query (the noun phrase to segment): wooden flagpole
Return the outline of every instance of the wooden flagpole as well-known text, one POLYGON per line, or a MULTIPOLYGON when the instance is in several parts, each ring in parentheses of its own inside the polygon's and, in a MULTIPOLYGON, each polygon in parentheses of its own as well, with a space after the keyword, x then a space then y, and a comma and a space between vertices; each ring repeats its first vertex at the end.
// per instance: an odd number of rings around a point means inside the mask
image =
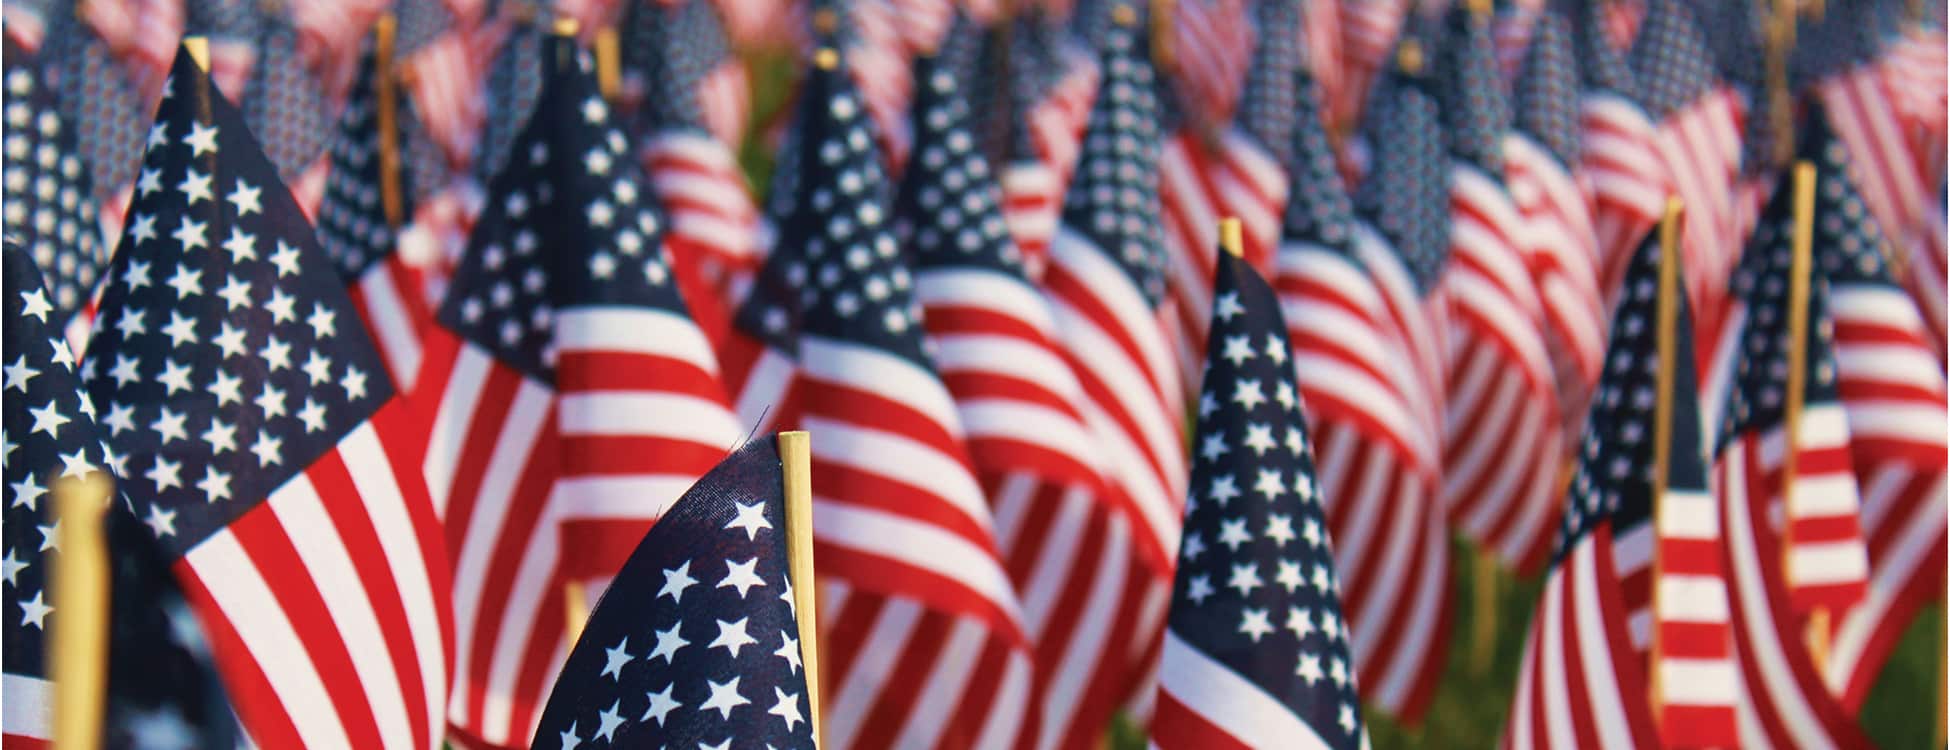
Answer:
MULTIPOLYGON (((583 630, 590 612, 587 600, 587 591, 579 581, 568 580, 563 582, 563 591, 568 645, 572 649, 583 630)), ((554 35, 563 38, 565 43, 558 44, 555 58, 552 62, 556 71, 570 65, 570 57, 573 53, 573 43, 579 31, 579 23, 574 17, 560 16, 554 20, 551 28, 554 35)))
POLYGON ((810 722, 816 745, 821 737, 821 717, 818 630, 816 608, 810 473, 810 435, 804 431, 791 431, 778 434, 778 449, 782 463, 789 573, 793 584, 795 610, 799 628, 800 647, 810 709, 810 722))
POLYGON ((398 82, 393 70, 393 62, 397 22, 394 14, 386 13, 380 16, 375 25, 374 72, 377 98, 376 109, 381 200, 388 227, 396 232, 404 224, 402 187, 400 181, 400 161, 397 116, 398 82))
MULTIPOLYGON (((1805 397, 1810 283, 1814 201, 1817 177, 1813 164, 1804 160, 1793 165, 1793 232, 1791 239, 1792 256, 1789 285, 1789 337, 1785 416, 1786 451, 1782 464, 1781 494, 1787 519, 1783 526, 1783 570, 1789 586, 1793 585, 1791 557, 1798 449, 1805 397)), ((1809 614, 1805 636, 1810 655, 1818 671, 1826 675, 1830 641, 1830 613, 1826 607, 1818 607, 1809 614)))
MULTIPOLYGON (((1153 65, 1161 72, 1172 72, 1177 68, 1177 51, 1170 33, 1170 21, 1175 12, 1176 0, 1150 0, 1149 42, 1153 65)), ((1126 13, 1118 12, 1130 6, 1120 6, 1118 11, 1113 11, 1113 21, 1121 25, 1135 24, 1135 9, 1126 13)))
POLYGON ((1221 219, 1219 225, 1220 244, 1224 251, 1236 258, 1243 258, 1243 233, 1241 221, 1237 217, 1228 216, 1221 219))
POLYGON ((195 63, 206 72, 209 70, 209 47, 207 38, 200 35, 185 36, 182 41, 183 46, 190 55, 195 63))
POLYGON ((594 40, 594 53, 599 92, 604 99, 613 104, 619 101, 621 92, 620 83, 620 44, 618 30, 613 26, 604 26, 597 30, 594 40))
POLYGON ((103 529, 104 516, 113 487, 105 473, 97 471, 82 477, 63 477, 53 487, 59 537, 60 559, 50 572, 49 591, 59 610, 49 634, 48 671, 54 682, 54 746, 63 750, 93 750, 100 747, 106 697, 109 591, 109 565, 103 529))
POLYGON ((1668 475, 1671 459, 1672 416, 1676 358, 1683 355, 1677 349, 1676 335, 1678 296, 1684 292, 1678 288, 1678 270, 1683 204, 1677 196, 1668 196, 1659 229, 1660 252, 1657 323, 1658 370, 1657 374, 1654 428, 1654 453, 1652 486, 1654 535, 1652 555, 1651 613, 1652 619, 1648 677, 1649 702, 1655 726, 1663 726, 1663 689, 1660 666, 1663 645, 1659 626, 1660 592, 1663 563, 1658 532, 1659 506, 1668 488, 1668 475))

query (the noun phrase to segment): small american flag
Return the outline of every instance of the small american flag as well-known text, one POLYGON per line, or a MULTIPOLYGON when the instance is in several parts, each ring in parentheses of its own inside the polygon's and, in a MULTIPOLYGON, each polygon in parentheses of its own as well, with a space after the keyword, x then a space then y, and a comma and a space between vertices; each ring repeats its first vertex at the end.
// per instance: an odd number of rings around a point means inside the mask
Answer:
MULTIPOLYGON (((1794 191, 1789 174, 1762 213, 1753 238, 1730 281, 1731 300, 1727 319, 1738 353, 1731 363, 1715 445, 1715 483, 1722 500, 1734 629, 1743 676, 1740 703, 1751 717, 1741 739, 1751 744, 1865 747, 1868 743, 1843 705, 1831 695, 1805 641, 1809 611, 1821 606, 1836 614, 1863 596, 1869 568, 1860 527, 1856 475, 1852 468, 1849 416, 1840 401, 1831 285, 1819 263, 1809 272, 1804 371, 1805 389, 1798 434, 1787 434, 1787 382, 1791 342, 1790 301, 1794 191), (1789 447, 1795 452, 1795 477, 1782 477, 1789 447), (1784 498, 1783 487, 1791 480, 1793 490, 1784 498)), ((1818 179, 1816 194, 1843 189, 1841 184, 1818 179)), ((1843 219, 1831 213, 1816 225, 1843 219)))
POLYGON ((480 88, 486 65, 485 55, 475 54, 480 30, 462 23, 442 0, 397 0, 395 11, 399 19, 398 48, 401 65, 413 71, 409 86, 417 110, 423 113, 429 136, 439 144, 450 164, 464 164, 474 151, 485 104, 480 88))
POLYGON ((309 226, 236 111, 185 51, 178 54, 148 145, 123 242, 110 273, 83 380, 126 467, 126 497, 165 548, 194 608, 211 632, 212 648, 243 723, 258 746, 435 747, 444 733, 451 620, 446 604, 447 568, 436 517, 410 461, 419 456, 412 420, 309 226))
POLYGON ((1609 310, 1637 244, 1660 217, 1669 189, 1654 146, 1655 125, 1638 101, 1634 74, 1604 34, 1604 9, 1620 3, 1579 5, 1570 19, 1573 55, 1577 62, 1580 93, 1580 161, 1576 168, 1590 179, 1592 221, 1596 234, 1599 263, 1599 286, 1609 310))
POLYGON ((203 2, 184 3, 184 34, 202 36, 207 40, 210 54, 211 77, 222 90, 239 97, 247 96, 246 81, 258 64, 257 43, 264 28, 271 20, 265 5, 253 0, 207 0, 203 2))
POLYGON ((498 40, 498 50, 484 67, 484 88, 466 90, 465 97, 479 101, 477 106, 484 119, 479 122, 472 161, 477 181, 487 184, 508 162, 513 140, 530 117, 540 96, 545 69, 543 58, 546 34, 533 18, 506 18, 516 11, 505 11, 499 22, 506 25, 498 40))
MULTIPOLYGON (((83 165, 90 170, 97 200, 105 207, 130 184, 140 162, 145 127, 151 103, 94 28, 68 11, 54 15, 40 51, 41 63, 48 72, 47 86, 54 94, 64 118, 74 124, 83 165)), ((109 222, 119 226, 120 212, 112 212, 109 222)))
POLYGON ((1343 76, 1340 88, 1329 92, 1330 129, 1365 120, 1365 109, 1371 92, 1391 66, 1390 59, 1412 4, 1406 0, 1334 0, 1340 4, 1341 66, 1343 76))
MULTIPOLYGON (((1231 120, 1248 73, 1254 66, 1253 55, 1258 38, 1264 31, 1256 28, 1249 14, 1254 7, 1243 0, 1177 0, 1170 5, 1170 35, 1175 61, 1170 77, 1173 88, 1184 105, 1188 122, 1207 129, 1218 127, 1231 120)), ((1295 41, 1289 28, 1281 32, 1290 35, 1280 42, 1290 48, 1295 41)), ((1287 2, 1287 12, 1298 9, 1287 2)))
POLYGON ((283 18, 268 17, 257 41, 257 63, 240 99, 246 124, 263 138, 267 154, 307 215, 314 215, 323 191, 323 178, 326 168, 326 146, 333 130, 329 108, 333 105, 322 82, 305 64, 298 48, 298 33, 283 18))
POLYGON ((424 470, 455 561, 456 665, 451 714, 457 740, 469 746, 508 746, 530 736, 561 658, 567 585, 599 584, 613 574, 661 511, 722 456, 741 432, 724 403, 714 352, 685 310, 662 239, 666 220, 597 87, 589 55, 564 37, 548 36, 538 54, 547 70, 533 118, 511 143, 507 166, 491 185, 485 209, 427 336, 418 387, 430 416, 424 470))
POLYGON ((1153 746, 1161 748, 1256 747, 1363 748, 1369 744, 1359 708, 1348 626, 1339 604, 1340 583, 1297 388, 1291 349, 1273 289, 1246 263, 1221 250, 1218 263, 1214 313, 1197 426, 1201 447, 1193 465, 1185 525, 1161 661, 1157 706, 1150 726, 1153 746))
POLYGON ((76 126, 61 113, 37 63, 9 36, 5 41, 4 83, 6 96, 4 150, 4 239, 24 249, 42 272, 55 307, 53 324, 77 351, 84 346, 93 315, 94 292, 108 256, 101 238, 91 176, 80 158, 76 126))
POLYGON ((792 579, 788 576, 787 529, 780 460, 773 436, 765 436, 727 457, 686 492, 631 553, 596 608, 561 670, 530 746, 538 750, 571 749, 604 743, 615 748, 669 746, 811 748, 814 744, 792 579))
POLYGON ((1081 416, 1082 387, 1055 345, 1055 323, 1048 304, 1028 279, 1025 256, 1009 238, 999 185, 968 128, 976 116, 956 78, 938 58, 923 58, 916 75, 915 157, 903 179, 894 215, 916 267, 915 296, 921 301, 934 360, 968 431, 969 454, 995 513, 997 545, 1016 590, 1022 594, 1028 638, 1038 646, 1035 693, 1042 712, 1042 732, 1031 744, 1041 747, 1083 745, 1097 737, 1126 692, 1122 682, 1136 666, 1125 652, 1136 634, 1124 614, 1138 608, 1147 580, 1133 563, 1131 509, 1108 489, 1103 458, 1081 416))

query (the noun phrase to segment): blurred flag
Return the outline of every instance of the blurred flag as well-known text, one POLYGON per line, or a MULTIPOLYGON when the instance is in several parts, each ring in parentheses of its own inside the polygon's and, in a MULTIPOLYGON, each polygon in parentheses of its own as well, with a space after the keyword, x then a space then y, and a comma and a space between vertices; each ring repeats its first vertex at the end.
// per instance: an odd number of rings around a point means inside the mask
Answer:
MULTIPOLYGON (((1185 121, 1202 129, 1213 129, 1231 121, 1249 71, 1253 68, 1257 41, 1267 33, 1248 12, 1266 4, 1251 5, 1245 0, 1176 0, 1161 6, 1170 9, 1169 28, 1172 63, 1166 67, 1167 77, 1184 109, 1185 121)), ((1287 22, 1298 19, 1283 19, 1280 44, 1290 50, 1296 41, 1287 22)), ((1288 15, 1297 10, 1288 3, 1282 11, 1288 15)))
POLYGON ((1812 107, 1802 134, 1802 153, 1816 165, 1819 177, 1815 212, 1814 265, 1826 279, 1834 325, 1837 388, 1848 423, 1855 476, 1862 493, 1861 523, 1871 562, 1865 597, 1838 619, 1826 677, 1827 686, 1850 708, 1858 711, 1902 634, 1921 608, 1942 597, 1945 560, 1946 451, 1944 438, 1945 386, 1942 367, 1932 354, 1929 329, 1914 304, 1894 285, 1886 245, 1851 176, 1849 153, 1819 107, 1812 107))
POLYGON ((318 77, 306 67, 298 48, 298 33, 280 17, 267 17, 257 41, 257 61, 240 101, 246 124, 263 139, 267 155, 307 216, 314 216, 325 188, 324 181, 328 166, 326 148, 332 132, 331 101, 318 77))
POLYGON ((1365 748, 1368 744, 1339 596, 1341 586, 1299 398, 1290 346, 1273 290, 1247 263, 1220 250, 1214 314, 1196 434, 1204 439, 1194 462, 1182 544, 1161 660, 1157 708, 1150 725, 1152 746, 1163 748, 1238 747, 1365 748))
MULTIPOLYGON (((133 180, 140 163, 144 134, 154 104, 95 29, 72 11, 51 12, 47 33, 39 52, 42 67, 63 117, 74 126, 83 166, 90 171, 96 198, 100 204, 104 236, 119 236, 133 180)), ((90 3, 91 8, 115 3, 90 3)), ((175 43, 173 35, 169 43, 172 50, 175 43)))
POLYGON ((505 3, 495 21, 497 33, 491 34, 494 51, 483 68, 484 87, 467 89, 465 95, 478 101, 476 107, 483 117, 476 126, 475 145, 472 161, 476 182, 485 185, 504 169, 509 160, 513 141, 532 116, 540 96, 546 68, 543 58, 547 32, 534 17, 534 8, 516 3, 505 3))
POLYGON ((895 219, 916 267, 915 294, 921 303, 935 363, 967 429, 969 454, 996 517, 996 542, 1014 587, 1022 595, 1027 636, 1038 647, 1035 699, 1042 712, 1042 735, 1025 737, 1035 747, 1071 746, 1095 741, 1126 693, 1124 681, 1134 668, 1126 648, 1138 635, 1124 614, 1138 609, 1148 581, 1132 552, 1131 508, 1108 488, 1102 455, 1081 416, 1082 387, 1055 345, 1055 323, 1048 304, 1028 278, 1023 254, 1009 238, 995 173, 972 143, 969 126, 976 116, 957 80, 940 58, 923 57, 916 71, 915 154, 895 203, 895 219))
POLYGON ((540 55, 548 71, 533 118, 511 144, 507 166, 490 186, 488 202, 426 339, 418 386, 429 424, 424 472, 443 519, 453 560, 457 655, 451 713, 455 743, 469 747, 510 746, 533 734, 546 691, 559 666, 567 619, 565 586, 602 585, 667 505, 720 458, 742 432, 725 407, 713 349, 685 311, 663 243, 664 217, 597 88, 589 55, 564 37, 548 36, 540 55))
POLYGON ((485 116, 485 100, 480 89, 489 57, 479 51, 489 33, 468 25, 450 9, 444 0, 396 0, 395 11, 399 19, 397 47, 401 68, 412 72, 405 80, 418 112, 422 113, 429 137, 440 145, 450 165, 464 165, 475 149, 479 129, 485 116))
POLYGON ((679 498, 629 555, 566 658, 530 747, 540 750, 577 748, 600 742, 621 748, 738 742, 770 747, 810 747, 814 745, 792 579, 788 575, 787 515, 775 437, 768 434, 728 456, 679 498))
POLYGON ((1497 76, 1487 17, 1458 6, 1450 11, 1433 69, 1438 78, 1450 155, 1450 259, 1441 281, 1452 315, 1446 365, 1446 403, 1440 444, 1444 449, 1443 495, 1451 523, 1510 568, 1528 572, 1542 562, 1555 512, 1565 444, 1552 364, 1543 336, 1544 310, 1523 246, 1524 221, 1505 183, 1511 115, 1497 76))
MULTIPOLYGON (((1868 742, 1841 703, 1831 696, 1808 644, 1811 612, 1825 608, 1831 629, 1847 606, 1863 597, 1868 569, 1859 520, 1860 509, 1851 455, 1849 418, 1839 398, 1832 288, 1821 262, 1809 271, 1803 383, 1805 388, 1797 434, 1787 434, 1787 384, 1792 328, 1790 303, 1794 189, 1791 172, 1777 187, 1732 278, 1728 323, 1739 354, 1727 366, 1730 376, 1717 429, 1715 481, 1722 500, 1734 629, 1742 671, 1743 741, 1747 744, 1866 747, 1868 742), (1794 451, 1794 476, 1783 477, 1789 447, 1794 451)), ((1817 183, 1816 193, 1836 189, 1817 183)))
MULTIPOLYGON (((228 95, 244 99, 250 95, 246 88, 247 79, 257 67, 259 40, 268 25, 275 22, 267 10, 270 6, 257 0, 203 0, 184 3, 183 34, 203 36, 209 44, 211 77, 228 95)), ((286 63, 267 62, 267 64, 298 64, 300 60, 286 63)))
POLYGON ((1584 146, 1579 131, 1579 87, 1570 36, 1561 15, 1539 11, 1513 95, 1514 131, 1504 143, 1510 193, 1526 224, 1518 236, 1542 304, 1545 342, 1550 355, 1566 440, 1580 430, 1587 400, 1599 376, 1604 347, 1607 310, 1599 288, 1597 239, 1590 210, 1588 177, 1575 172, 1584 146))
POLYGON ((1574 9, 1570 20, 1573 52, 1578 68, 1580 127, 1580 159, 1576 169, 1590 178, 1592 222, 1596 233, 1600 288, 1607 310, 1611 307, 1637 245, 1658 219, 1669 191, 1664 170, 1660 167, 1654 141, 1655 126, 1640 102, 1634 74, 1604 34, 1605 10, 1625 3, 1585 3, 1574 9))
POLYGON ((1365 107, 1371 91, 1377 86, 1380 77, 1390 69, 1397 42, 1412 4, 1406 0, 1335 0, 1339 5, 1341 44, 1340 62, 1343 78, 1338 89, 1325 92, 1329 98, 1330 132, 1365 120, 1365 107))
POLYGON ((151 135, 122 249, 114 258, 84 379, 112 442, 127 462, 125 494, 167 551, 195 610, 211 632, 214 653, 244 725, 258 746, 437 747, 444 733, 451 623, 446 596, 448 570, 433 508, 410 462, 420 454, 412 420, 321 248, 237 110, 218 93, 204 71, 182 50, 151 135))
POLYGON ((51 324, 75 350, 83 350, 94 315, 94 292, 109 255, 102 242, 91 176, 79 154, 76 126, 60 112, 38 62, 9 36, 4 43, 5 66, 4 209, 4 237, 27 252, 43 275, 55 307, 51 324))

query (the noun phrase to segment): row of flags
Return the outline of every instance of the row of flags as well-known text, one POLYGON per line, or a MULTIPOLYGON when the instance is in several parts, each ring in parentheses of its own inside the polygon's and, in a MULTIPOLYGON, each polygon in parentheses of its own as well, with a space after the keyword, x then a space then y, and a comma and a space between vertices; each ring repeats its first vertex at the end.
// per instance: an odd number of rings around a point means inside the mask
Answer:
POLYGON ((1369 712, 1418 721, 1446 662, 1451 532, 1513 569, 1546 576, 1504 738, 1509 746, 1867 745, 1853 717, 1905 626, 1940 590, 1945 538, 1941 286, 1922 280, 1941 252, 1942 114, 1912 88, 1942 24, 1897 23, 1882 2, 1833 3, 1825 20, 1715 13, 1687 0, 1414 10, 1406 3, 1090 3, 1015 9, 879 0, 806 3, 771 43, 743 4, 447 2, 259 5, 141 2, 9 3, 5 153, 8 329, 7 478, 7 736, 46 737, 47 565, 59 563, 59 523, 40 499, 61 475, 114 474, 111 545, 148 601, 113 616, 170 617, 171 691, 140 687, 110 727, 193 745, 359 746, 574 747, 604 742, 809 743, 812 729, 837 746, 1069 747, 1093 744, 1118 711, 1146 719, 1159 746, 1363 745, 1369 712), (812 539, 818 561, 819 685, 805 683, 774 454, 750 434, 811 431, 812 539), (754 122, 741 49, 799 45, 800 79, 786 120, 754 122), (776 145, 766 193, 748 190, 734 154, 750 140, 776 145), (156 34, 208 39, 158 65, 156 34), (1791 144, 1813 181, 1782 168, 1774 142, 1791 144), (1793 113, 1769 94, 1786 84, 1806 93, 1793 113))

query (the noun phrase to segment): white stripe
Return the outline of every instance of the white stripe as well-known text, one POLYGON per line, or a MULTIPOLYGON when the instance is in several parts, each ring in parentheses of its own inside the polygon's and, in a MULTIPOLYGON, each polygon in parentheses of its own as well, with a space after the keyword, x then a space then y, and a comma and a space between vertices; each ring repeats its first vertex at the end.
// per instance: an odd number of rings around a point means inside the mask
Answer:
POLYGON ((1014 277, 994 270, 954 269, 924 271, 919 274, 914 288, 916 299, 926 307, 941 306, 972 307, 1005 314, 1048 336, 1053 329, 1053 320, 1049 317, 1047 303, 1033 287, 1014 277))
POLYGON ((1626 700, 1635 700, 1637 696, 1628 697, 1617 694, 1618 680, 1611 657, 1602 606, 1597 593, 1601 584, 1596 579, 1596 546, 1586 543, 1574 555, 1571 572, 1574 616, 1576 620, 1576 658, 1580 665, 1585 688, 1593 705, 1589 711, 1599 740, 1605 747, 1628 748, 1635 746, 1630 728, 1625 722, 1626 700))
POLYGON ((1660 620, 1673 622, 1724 623, 1731 621, 1723 580, 1715 575, 1691 575, 1665 570, 1657 578, 1660 620))
POLYGON ((413 327, 418 321, 412 320, 397 292, 398 281, 391 271, 392 261, 374 263, 360 278, 358 287, 365 302, 367 321, 372 325, 393 374, 398 382, 410 384, 416 381, 422 354, 420 338, 413 327))
POLYGON ((1011 440, 1031 444, 1082 462, 1096 474, 1105 470, 1098 460, 1093 437, 1075 417, 1031 402, 1002 399, 970 399, 962 402, 962 411, 973 437, 994 440, 1011 440))
POLYGON ((1788 552, 1789 580, 1796 586, 1860 582, 1868 578, 1868 563, 1859 539, 1824 543, 1796 540, 1788 552))
MULTIPOLYGON (((1439 610, 1444 606, 1441 600, 1447 596, 1448 564, 1447 536, 1443 529, 1441 514, 1430 508, 1420 515, 1424 534, 1417 543, 1425 552, 1421 570, 1412 573, 1414 600, 1402 603, 1401 610, 1405 610, 1406 622, 1390 623, 1401 628, 1402 643, 1412 644, 1407 650, 1393 655, 1392 667, 1379 681, 1379 695, 1384 706, 1397 707, 1405 701, 1421 666, 1418 662, 1431 646, 1439 610)), ((1409 513, 1411 519, 1419 514, 1409 513)))
POLYGON ((11 672, 0 673, 0 726, 5 734, 47 740, 53 738, 54 684, 50 681, 11 672))
POLYGON ((1080 403, 1092 425, 1101 425, 1099 433, 1115 433, 1118 441, 1136 439, 1143 444, 1132 446, 1132 452, 1122 454, 1114 444, 1105 444, 1105 453, 1120 472, 1164 489, 1136 495, 1139 509, 1163 549, 1176 549, 1180 519, 1169 498, 1183 494, 1174 487, 1186 481, 1181 429, 1164 407, 1137 365, 1125 355, 1125 351, 1088 317, 1056 298, 1053 305, 1073 358, 1089 367, 1088 372, 1115 398, 1113 404, 1080 403), (1123 427, 1098 410, 1101 421, 1091 420, 1089 413, 1105 407, 1116 408, 1131 418, 1139 434, 1129 435, 1123 427), (1142 448, 1144 459, 1134 452, 1142 448))
POLYGON ((1700 490, 1669 489, 1659 499, 1657 524, 1660 536, 1664 538, 1675 538, 1715 540, 1719 538, 1720 531, 1716 505, 1710 493, 1700 490))
POLYGON ((1436 460, 1434 447, 1426 442, 1427 435, 1418 429, 1397 395, 1375 380, 1368 372, 1348 367, 1343 360, 1299 352, 1294 359, 1296 370, 1305 374, 1306 382, 1302 389, 1312 398, 1316 394, 1331 395, 1379 422, 1390 435, 1403 442, 1413 454, 1410 458, 1420 466, 1433 466, 1436 460))
POLYGON ((1730 706, 1738 699, 1739 683, 1732 662, 1728 660, 1696 660, 1663 656, 1659 665, 1661 697, 1667 702, 1673 704, 1715 707, 1730 706))
POLYGON ((1026 715, 1032 695, 1031 679, 1033 671, 1029 657, 1020 652, 1011 651, 1008 656, 998 689, 987 708, 988 718, 977 738, 974 747, 984 750, 998 750, 1009 747, 1021 732, 1021 724, 1026 715))
POLYGON ((564 394, 559 397, 558 422, 562 436, 638 436, 687 441, 729 450, 740 437, 740 428, 727 409, 719 402, 682 393, 652 393, 625 391, 589 391, 564 394))
POLYGON ((950 435, 958 437, 963 434, 951 397, 934 372, 905 358, 877 349, 841 340, 806 334, 800 342, 801 367, 805 376, 872 394, 918 411, 950 435))
POLYGON ((687 474, 646 474, 565 476, 556 480, 556 490, 565 500, 559 512, 560 520, 604 520, 653 521, 661 517, 678 498, 696 482, 697 478, 687 474))
POLYGON ((386 454, 369 422, 350 432, 336 447, 372 522, 406 618, 418 663, 429 720, 429 746, 434 745, 445 731, 441 718, 447 691, 447 671, 444 660, 444 641, 427 564, 445 565, 446 561, 438 552, 430 556, 420 545, 420 538, 400 489, 390 456, 386 454))
POLYGON ((959 457, 946 454, 929 445, 900 434, 863 426, 859 423, 808 415, 803 420, 805 429, 817 436, 815 459, 908 485, 956 509, 972 524, 985 531, 992 529, 992 521, 983 492, 959 457))
MULTIPOLYGON (((544 597, 561 595, 548 587, 558 573, 561 536, 550 531, 527 534, 527 544, 519 553, 519 566, 509 588, 508 605, 498 614, 500 622, 486 677, 487 690, 479 725, 485 738, 504 744, 518 736, 532 735, 533 726, 512 726, 513 696, 526 691, 515 684, 523 661, 527 657, 536 637, 546 635, 561 638, 560 622, 549 622, 537 634, 538 616, 544 597)), ((561 493, 552 489, 536 525, 539 530, 553 530, 559 522, 559 514, 554 511, 561 503, 561 493)), ((552 649, 550 664, 542 671, 552 676, 558 671, 570 643, 548 644, 552 649)), ((540 719, 538 710, 530 720, 540 719)))
POLYGON ((948 334, 937 337, 936 364, 942 373, 961 372, 991 373, 1015 378, 1057 391, 1060 395, 1069 396, 1077 394, 1079 387, 1071 377, 1069 365, 1047 348, 1011 335, 975 334, 948 334), (1066 388, 1050 387, 1062 385, 1070 386, 1066 388))
POLYGON ((816 496, 813 515, 819 541, 852 549, 861 553, 886 558, 958 582, 986 599, 1018 628, 1023 618, 1010 581, 992 554, 962 537, 932 525, 880 510, 852 505, 836 499, 816 496))
POLYGON ((459 348, 451 373, 446 382, 430 432, 423 467, 423 473, 435 510, 444 520, 460 455, 463 450, 474 413, 488 374, 489 358, 473 347, 463 344, 459 348))
POLYGON ((1326 749, 1332 746, 1296 715, 1280 700, 1203 653, 1168 628, 1163 634, 1159 689, 1206 721, 1247 746, 1262 748, 1288 748, 1293 750, 1326 749))
MULTIPOLYGON (((1110 629, 1128 615, 1119 608, 1129 572, 1131 532, 1125 517, 1112 514, 1106 528, 1106 545, 1089 579, 1091 583, 1080 615, 1071 631, 1071 645, 1062 654, 1057 664, 1050 665, 1051 676, 1046 683, 1043 699, 1045 717, 1037 747, 1051 750, 1073 728, 1060 718, 1075 720, 1074 710, 1101 660, 1115 655, 1110 629)), ((1079 498, 1078 505, 1090 502, 1089 497, 1079 498)))
POLYGON ((240 545, 232 530, 227 527, 186 552, 184 558, 271 687, 301 740, 309 747, 351 747, 350 742, 311 657, 254 562, 240 545))
POLYGON ((1939 364, 1928 350, 1913 344, 1881 344, 1838 341, 1836 348, 1836 359, 1844 364, 1844 379, 1852 383, 1860 382, 1917 388, 1927 393, 1940 394, 1944 391, 1944 377, 1939 364))
MULTIPOLYGON (((1551 573, 1546 582, 1537 618, 1542 636, 1542 649, 1538 658, 1543 667, 1541 694, 1545 702, 1543 715, 1550 748, 1578 748, 1582 744, 1573 723, 1574 709, 1569 703, 1570 689, 1566 665, 1575 657, 1565 645, 1567 617, 1563 610, 1564 591, 1570 585, 1571 571, 1561 567, 1551 573)), ((1582 714, 1591 711, 1590 706, 1577 706, 1574 710, 1582 714)))
POLYGON ((1093 299, 1108 311, 1119 327, 1126 332, 1138 350, 1135 354, 1143 360, 1144 370, 1152 381, 1158 383, 1164 398, 1172 400, 1179 391, 1175 367, 1155 314, 1136 287, 1128 281, 1128 275, 1110 261, 1108 256, 1088 238, 1065 226, 1059 229, 1051 244, 1051 262, 1064 266, 1086 288, 1093 299), (1118 283, 1099 283, 1114 278, 1118 283))
MULTIPOLYGON (((987 644, 990 629, 984 624, 968 617, 956 617, 950 631, 931 656, 933 664, 915 685, 888 685, 886 690, 916 693, 906 721, 893 743, 893 747, 930 747, 939 745, 950 718, 955 717, 971 678, 978 667, 978 662, 987 644)), ((974 709, 988 708, 980 706, 967 706, 974 709)))
POLYGON ((1059 499, 1055 515, 1043 537, 1045 542, 1021 589, 1020 596, 1025 613, 1026 632, 1031 641, 1039 642, 1047 635, 1044 630, 1056 607, 1056 598, 1067 586, 1077 565, 1088 562, 1079 559, 1082 549, 1079 543, 1093 506, 1090 495, 1079 488, 1071 488, 1059 499))
POLYGON ((627 306, 577 306, 556 311, 554 341, 561 354, 580 352, 641 354, 684 361, 714 376, 720 372, 712 345, 690 318, 667 311, 627 306))
POLYGON ((1883 617, 1909 576, 1928 563, 1927 555, 1945 532, 1942 520, 1945 513, 1945 488, 1943 474, 1939 472, 1934 483, 1923 495, 1928 501, 1917 504, 1910 516, 1902 520, 1901 531, 1893 542, 1880 550, 1865 600, 1846 613, 1833 639, 1827 679, 1830 689, 1837 692, 1851 679, 1871 639, 1883 624, 1883 617))
POLYGON ((916 624, 923 612, 918 604, 902 597, 888 597, 864 642, 873 646, 859 649, 847 677, 822 711, 827 718, 822 745, 843 748, 853 746, 856 733, 865 728, 865 719, 892 672, 898 665, 897 660, 906 650, 916 624))
POLYGON ((1846 408, 1851 433, 1886 440, 1898 440, 1925 445, 1942 445, 1944 440, 1944 419, 1941 412, 1935 412, 1914 402, 1899 402, 1851 400, 1846 408))
POLYGON ((764 348, 752 366, 739 393, 735 394, 734 410, 740 424, 750 425, 753 430, 764 432, 778 419, 778 400, 790 385, 797 371, 796 362, 768 346, 764 348))
MULTIPOLYGON (((1882 327, 1916 331, 1923 330, 1922 318, 1911 298, 1899 289, 1873 284, 1857 284, 1831 285, 1831 304, 1836 316, 1843 321, 1867 323, 1882 327)), ((1930 370, 1940 369, 1934 366, 1930 370)))

